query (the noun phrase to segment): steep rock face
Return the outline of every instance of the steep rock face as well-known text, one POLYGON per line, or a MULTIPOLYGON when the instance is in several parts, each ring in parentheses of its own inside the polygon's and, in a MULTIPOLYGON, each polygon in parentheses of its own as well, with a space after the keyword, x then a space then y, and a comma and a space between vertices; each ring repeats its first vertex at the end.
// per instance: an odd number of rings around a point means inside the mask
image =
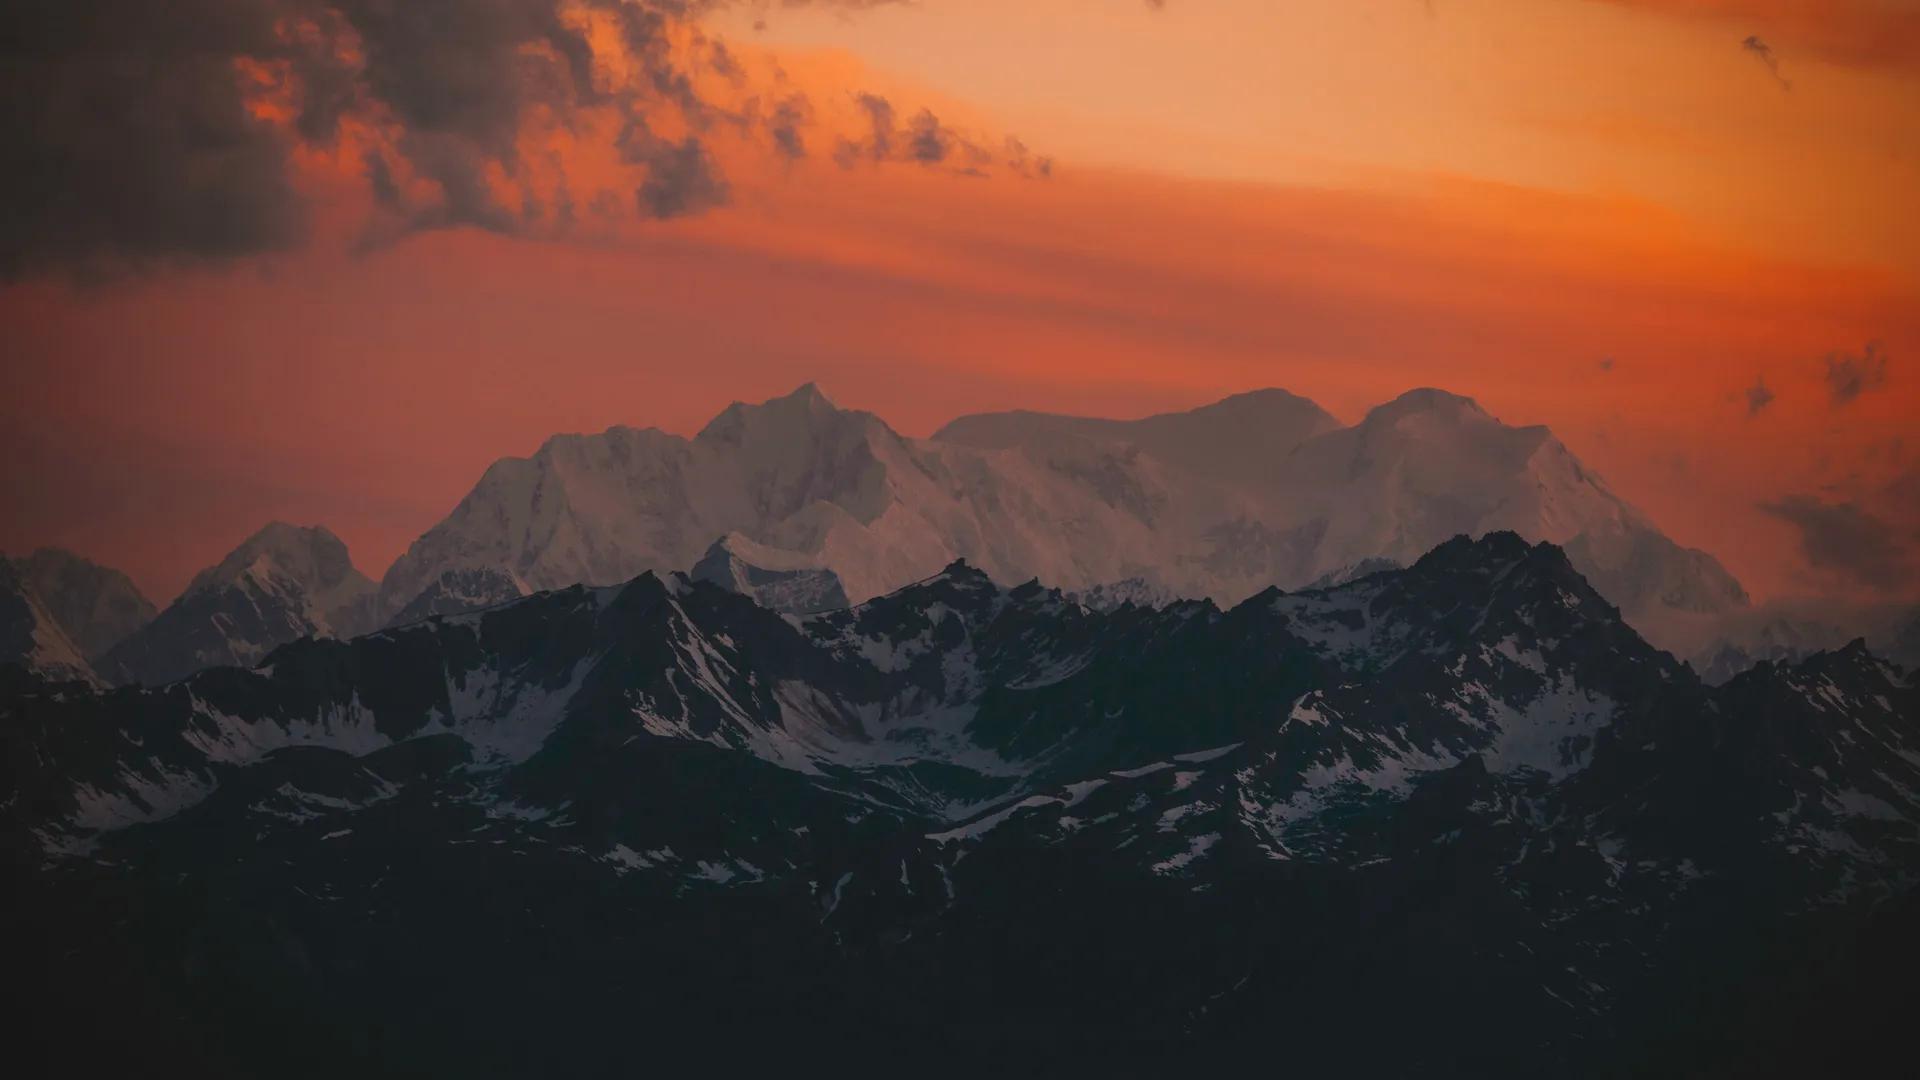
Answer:
POLYGON ((323 1005, 342 1041, 303 1051, 402 1068, 525 1062, 582 1073, 629 1059, 636 1032, 663 1061, 692 1061, 748 1031, 781 1045, 854 1008, 882 1033, 843 1063, 856 1072, 930 1045, 969 1068, 1011 1053, 1048 1066, 1249 1062, 1281 1041, 1316 1068, 1349 1061, 1354 1038, 1395 1030, 1375 1063, 1396 1074, 1470 1065, 1477 1075, 1604 1074, 1697 1051, 1713 1064, 1794 1016, 1748 1013, 1754 990, 1808 977, 1794 950, 1829 957, 1911 899, 1920 868, 1920 699, 1905 677, 1856 645, 1710 687, 1634 633, 1556 548, 1497 534, 1446 542, 1409 565, 1320 591, 1265 591, 1226 611, 1202 601, 1098 611, 1036 584, 1009 589, 964 562, 856 607, 796 619, 679 574, 556 591, 354 639, 288 643, 255 670, 215 669, 163 688, 86 693, 30 681, 0 690, 0 849, 26 861, 29 913, 76 1000, 121 986, 182 1004, 166 1023, 209 1023, 260 1007, 256 1069, 323 1005), (1519 1025, 1517 1038, 1465 1049, 1447 1035, 1491 1014, 1519 1025), (390 1031, 394 1010, 445 995, 461 1007, 390 1031), (140 921, 91 919, 97 910, 144 912, 140 921))
POLYGON ((345 545, 327 529, 274 523, 254 534, 217 564, 196 576, 182 595, 150 623, 107 653, 100 665, 102 675, 115 682, 164 683, 216 665, 251 666, 278 645, 312 635, 346 637, 373 627, 376 586, 353 566, 345 545))
POLYGON ((806 615, 848 607, 850 602, 837 576, 830 570, 797 564, 790 555, 754 543, 734 534, 717 540, 690 572, 691 580, 706 582, 751 598, 762 607, 789 614, 806 615))
POLYGON ((0 664, 17 664, 29 671, 56 681, 94 682, 97 677, 79 646, 74 643, 12 560, 0 558, 0 664))
POLYGON ((1182 599, 1170 589, 1141 577, 1133 577, 1121 581, 1096 585, 1066 593, 1066 599, 1095 611, 1111 612, 1125 605, 1150 608, 1166 607, 1182 599))
POLYGON ((18 572, 27 588, 32 590, 89 662, 95 661, 155 618, 156 609, 125 574, 60 549, 42 548, 15 562, 18 572))
POLYGON ((1308 590, 1331 588, 1349 583, 1373 574, 1403 569, 1401 564, 1392 559, 1375 557, 1361 560, 1324 573, 1306 586, 1308 590))
POLYGON ((871 414, 838 409, 811 385, 762 405, 732 405, 691 441, 654 430, 555 437, 530 458, 497 462, 451 516, 420 539, 382 582, 382 610, 395 613, 447 572, 486 568, 538 588, 621 582, 641 572, 689 569, 716 536, 735 535, 772 561, 833 571, 855 602, 890 591, 962 557, 1004 583, 1035 579, 1072 590, 1136 579, 1168 594, 1234 603, 1267 587, 1333 583, 1367 568, 1406 564, 1451 535, 1511 529, 1529 538, 1564 543, 1577 565, 1637 619, 1670 610, 1717 611, 1745 604, 1745 594, 1709 555, 1676 546, 1582 466, 1545 428, 1508 428, 1466 399, 1432 390, 1412 391, 1345 429, 1312 403, 1277 390, 1246 394, 1191 412, 1123 422, 1023 413, 963 417, 926 441, 902 438, 871 414))
POLYGON ((461 614, 499 605, 531 594, 533 590, 517 577, 493 567, 477 566, 445 571, 418 595, 406 604, 387 622, 397 626, 435 616, 461 614))

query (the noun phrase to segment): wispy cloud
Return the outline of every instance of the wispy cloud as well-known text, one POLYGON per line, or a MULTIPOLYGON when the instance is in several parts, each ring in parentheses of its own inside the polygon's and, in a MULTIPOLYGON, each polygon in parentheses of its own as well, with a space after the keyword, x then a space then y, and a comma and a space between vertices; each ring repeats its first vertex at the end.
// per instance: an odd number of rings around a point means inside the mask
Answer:
POLYGON ((1825 379, 1833 406, 1838 407, 1849 404, 1863 394, 1881 388, 1888 381, 1888 358, 1879 342, 1869 342, 1860 355, 1835 352, 1825 359, 1825 379))
POLYGON ((1792 84, 1781 72, 1779 61, 1771 46, 1756 35, 1749 35, 1741 43, 1741 47, 1764 64, 1783 90, 1791 90, 1792 84))
POLYGON ((854 102, 864 118, 868 133, 862 138, 841 138, 833 157, 845 169, 864 161, 881 162, 895 161, 948 168, 959 173, 977 173, 982 166, 996 162, 1018 175, 1042 178, 1052 175, 1052 160, 1032 155, 1022 141, 1009 137, 999 153, 942 122, 931 110, 921 109, 904 123, 898 121, 896 108, 887 97, 871 93, 856 94, 854 102))
POLYGON ((1679 18, 1714 21, 1753 35, 1747 40, 1763 47, 1754 51, 1764 57, 1772 57, 1776 45, 1797 54, 1807 53, 1833 63, 1859 67, 1906 68, 1920 61, 1920 5, 1907 0, 1608 0, 1615 4, 1679 18))

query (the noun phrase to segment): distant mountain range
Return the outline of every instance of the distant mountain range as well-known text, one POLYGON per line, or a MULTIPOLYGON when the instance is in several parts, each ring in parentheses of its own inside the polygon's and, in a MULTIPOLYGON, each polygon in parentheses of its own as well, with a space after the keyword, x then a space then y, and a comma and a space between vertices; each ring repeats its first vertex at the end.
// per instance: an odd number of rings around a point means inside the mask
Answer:
POLYGON ((447 519, 426 533, 391 569, 382 584, 382 610, 399 610, 451 571, 496 570, 533 589, 619 582, 647 570, 686 569, 721 535, 738 535, 788 565, 831 569, 854 601, 890 591, 962 557, 1005 584, 1034 579, 1066 589, 1086 589, 1135 578, 1173 594, 1232 603, 1271 585, 1293 589, 1373 559, 1403 566, 1449 536, 1506 529, 1566 545, 1577 566, 1635 617, 1674 610, 1716 612, 1744 606, 1746 594, 1710 555, 1677 546, 1591 474, 1545 428, 1507 428, 1466 398, 1431 390, 1411 391, 1347 428, 1310 402, 1278 390, 1241 395, 1191 412, 1118 422, 1015 412, 961 418, 925 441, 903 438, 872 414, 839 409, 812 385, 762 405, 732 405, 692 439, 629 428, 552 439, 530 458, 498 461, 447 519))
POLYGON ((964 561, 857 605, 801 616, 768 610, 731 580, 649 572, 620 585, 568 587, 345 640, 308 637, 270 652, 256 668, 219 667, 157 689, 90 690, 11 669, 0 680, 0 833, 29 962, 49 971, 22 1028, 87 1068, 163 1058, 198 1074, 577 1075, 790 1065, 801 1047, 851 1076, 916 1067, 937 1075, 1215 1072, 1275 1063, 1311 1075, 1729 1075, 1864 1067, 1890 1009, 1920 879, 1920 686, 1855 643, 1790 665, 1763 664, 1716 688, 1641 638, 1558 547, 1496 531, 1321 590, 1263 590, 1226 609, 1208 601, 1083 603, 1041 584, 1006 585, 964 561))
MULTIPOLYGON (((305 634, 340 635, 502 604, 544 589, 620 583, 644 572, 693 571, 779 608, 802 614, 887 593, 962 558, 1005 585, 1034 580, 1086 597, 1160 604, 1184 596, 1229 605, 1267 588, 1322 587, 1411 562, 1450 536, 1504 530, 1562 546, 1577 569, 1654 641, 1725 677, 1759 659, 1798 657, 1848 640, 1809 619, 1781 620, 1764 634, 1739 583, 1709 554, 1678 545, 1609 488, 1543 427, 1508 427, 1467 399, 1433 389, 1408 392, 1346 427, 1312 402, 1277 389, 1244 394, 1188 412, 1121 421, 1018 412, 961 417, 926 440, 904 438, 870 413, 839 409, 811 383, 780 399, 730 406, 691 439, 645 428, 553 437, 530 457, 498 460, 446 518, 416 541, 376 586, 354 570, 341 543, 327 531, 273 524, 205 572, 164 613, 77 632, 72 649, 106 682, 166 682, 212 664, 246 664, 305 634)), ((51 671, 74 668, 51 630, 10 654, 51 671)), ((41 603, 60 606, 62 590, 40 590, 41 603)), ((1875 624, 1876 648, 1897 635, 1875 624)))

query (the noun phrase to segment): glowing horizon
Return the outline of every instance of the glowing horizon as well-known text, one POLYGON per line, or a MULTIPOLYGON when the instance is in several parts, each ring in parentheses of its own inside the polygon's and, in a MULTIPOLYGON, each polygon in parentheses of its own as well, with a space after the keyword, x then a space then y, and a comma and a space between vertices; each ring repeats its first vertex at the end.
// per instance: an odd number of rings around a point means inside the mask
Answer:
MULTIPOLYGON (((530 2, 591 43, 594 87, 463 113, 373 80, 326 140, 302 134, 315 84, 279 59, 235 61, 250 118, 286 150, 289 220, 261 211, 269 232, 197 247, 136 229, 89 249, 43 225, 12 225, 0 316, 9 330, 5 551, 60 545, 128 572, 158 601, 269 519, 327 524, 374 574, 450 509, 492 459, 527 453, 548 435, 628 424, 690 433, 730 401, 770 398, 806 381, 916 437, 963 413, 1021 408, 1125 417, 1189 408, 1238 392, 1276 386, 1315 400, 1346 422, 1404 390, 1429 384, 1474 398, 1508 424, 1544 424, 1677 541, 1714 552, 1757 597, 1878 594, 1849 564, 1848 542, 1911 562, 1919 545, 1920 393, 1904 366, 1920 348, 1920 220, 1904 208, 1920 181, 1920 33, 1906 5, 1552 0, 1520 9, 1477 0, 1293 5, 1105 2, 719 6, 705 22, 672 21, 638 52, 605 5, 530 2), (1782 507, 1845 508, 1868 532, 1817 535, 1782 507), (613 93, 662 56, 688 78, 685 90, 613 93), (435 175, 454 147, 482 167, 435 175), (463 211, 449 184, 476 182, 463 211)), ((560 57, 558 30, 509 28, 507 58, 560 57)), ((351 60, 369 47, 345 37, 327 55, 351 60)), ((75 160, 113 165, 117 151, 87 147, 75 160)))

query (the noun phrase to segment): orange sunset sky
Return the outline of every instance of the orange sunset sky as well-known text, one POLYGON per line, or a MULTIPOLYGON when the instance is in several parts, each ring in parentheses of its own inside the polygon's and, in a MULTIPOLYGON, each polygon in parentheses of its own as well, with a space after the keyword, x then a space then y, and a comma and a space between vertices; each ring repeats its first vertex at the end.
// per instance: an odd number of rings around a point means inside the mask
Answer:
POLYGON ((451 508, 493 458, 531 453, 549 434, 627 424, 691 433, 731 400, 768 398, 806 381, 917 436, 964 412, 1022 408, 1134 417, 1273 385, 1311 397, 1345 420, 1415 385, 1467 393, 1508 423, 1544 423, 1675 539, 1716 553, 1758 598, 1910 590, 1920 502, 1920 0, 963 0, 651 4, 641 27, 613 0, 485 0, 499 37, 448 35, 449 62, 393 70, 359 0, 273 0, 273 22, 207 34, 190 79, 132 92, 116 66, 152 43, 100 19, 52 58, 0 52, 8 98, 29 87, 99 90, 95 112, 10 105, 0 124, 40 175, 0 218, 5 551, 56 543, 127 571, 158 602, 268 519, 328 524, 373 576, 451 508), (327 71, 358 87, 321 117, 327 71), (215 151, 197 134, 232 96, 215 151), (110 216, 59 191, 108 200, 110 216))

